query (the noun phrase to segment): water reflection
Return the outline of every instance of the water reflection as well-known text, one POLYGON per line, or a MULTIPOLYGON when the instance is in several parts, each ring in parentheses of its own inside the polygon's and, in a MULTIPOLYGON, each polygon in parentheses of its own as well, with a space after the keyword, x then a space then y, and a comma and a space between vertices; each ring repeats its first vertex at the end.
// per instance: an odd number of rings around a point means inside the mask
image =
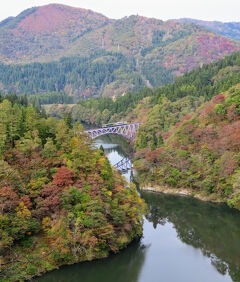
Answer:
POLYGON ((139 281, 139 275, 145 260, 145 255, 147 251, 148 247, 140 244, 139 240, 138 242, 134 242, 126 249, 121 252, 121 255, 111 255, 109 258, 101 260, 97 260, 90 262, 85 262, 80 264, 76 264, 71 266, 67 266, 63 267, 56 271, 47 274, 40 278, 35 279, 34 281, 43 282, 99 282, 134 282, 139 281))
POLYGON ((205 256, 209 257, 213 266, 217 269, 219 273, 224 274, 229 273, 233 281, 240 281, 240 214, 237 210, 230 209, 225 205, 219 204, 207 203, 191 198, 160 194, 158 195, 151 193, 142 192, 141 194, 147 203, 149 207, 150 212, 147 218, 152 223, 154 228, 156 228, 158 224, 163 225, 169 222, 171 222, 176 230, 178 238, 183 242, 196 248, 199 248, 205 256))
MULTIPOLYGON (((114 165, 121 161, 123 159, 129 160, 131 163, 131 158, 133 154, 133 149, 125 138, 121 136, 117 136, 112 134, 110 135, 105 135, 95 139, 95 144, 99 147, 102 145, 106 154, 112 165, 114 165)), ((130 181, 132 174, 131 170, 127 170, 122 172, 122 176, 123 175, 130 181)))
MULTIPOLYGON (((128 248, 116 255, 112 255, 107 259, 89 262, 63 267, 34 280, 40 282, 123 282, 213 282, 240 281, 240 213, 223 205, 208 203, 190 198, 145 192, 139 192, 141 196, 148 203, 149 213, 144 223, 144 231, 141 241, 132 243, 128 248)), ((122 137, 103 136, 95 142, 100 146, 102 144, 112 165, 131 154, 131 147, 122 137)), ((126 176, 130 178, 130 171, 126 176)))
POLYGON ((131 158, 133 155, 133 149, 131 145, 129 143, 124 137, 112 134, 108 134, 110 135, 104 135, 100 137, 95 139, 95 143, 99 145, 100 147, 101 143, 106 149, 106 151, 110 153, 111 152, 115 151, 122 157, 127 157, 127 156, 131 158))

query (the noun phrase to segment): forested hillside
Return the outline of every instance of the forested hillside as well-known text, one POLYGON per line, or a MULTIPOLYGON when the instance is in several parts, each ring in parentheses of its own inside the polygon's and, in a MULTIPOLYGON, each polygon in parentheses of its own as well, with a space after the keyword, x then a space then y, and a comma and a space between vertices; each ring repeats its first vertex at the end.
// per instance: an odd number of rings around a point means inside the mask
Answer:
POLYGON ((80 97, 87 98, 94 96, 111 96, 124 93, 126 91, 134 91, 138 90, 144 86, 141 76, 137 72, 135 66, 135 59, 132 60, 119 53, 112 53, 101 51, 89 57, 82 58, 78 57, 62 58, 59 62, 41 63, 35 63, 23 65, 10 65, 0 64, 0 91, 3 93, 30 94, 40 94, 44 100, 44 94, 48 95, 47 92, 63 92, 76 99, 80 97), (110 86, 113 82, 115 86, 112 90, 110 86))
POLYGON ((145 132, 149 142, 152 135, 151 130, 153 126, 157 130, 168 130, 170 126, 176 122, 188 112, 194 110, 201 103, 206 100, 210 100, 214 95, 227 90, 233 85, 240 83, 240 52, 237 52, 217 62, 203 66, 183 75, 172 84, 168 84, 165 86, 153 89, 146 88, 136 93, 129 93, 121 97, 117 97, 114 101, 108 97, 93 99, 89 99, 85 101, 80 100, 78 104, 70 109, 68 106, 59 106, 53 105, 50 109, 49 113, 56 117, 61 117, 64 112, 71 112, 74 121, 80 121, 91 124, 99 125, 103 123, 117 121, 121 119, 134 121, 144 121, 145 123, 142 127, 141 131, 145 132), (165 114, 161 114, 162 106, 169 108, 165 114), (183 114, 178 110, 184 108, 183 114), (166 122, 168 126, 162 124, 166 122))
POLYGON ((27 105, 27 101, 24 97, 19 99, 15 96, 11 96, 6 99, 1 98, 0 109, 0 266, 0 281, 21 281, 57 268, 62 265, 106 257, 112 252, 116 253, 134 239, 142 235, 142 215, 145 208, 134 187, 126 188, 126 183, 119 173, 115 172, 102 151, 93 147, 91 140, 84 134, 81 126, 77 124, 73 127, 69 118, 59 121, 53 118, 46 119, 32 107, 27 105))
POLYGON ((207 28, 207 29, 219 34, 236 40, 240 40, 240 22, 228 22, 210 21, 206 21, 193 19, 183 18, 185 19, 180 19, 179 21, 187 23, 193 23, 203 27, 207 28))
POLYGON ((37 61, 41 58, 47 58, 51 60, 62 51, 66 51, 71 43, 75 41, 86 33, 107 24, 110 20, 100 14, 88 10, 55 4, 38 7, 34 7, 24 11, 17 16, 8 18, 0 23, 0 54, 1 61, 6 61, 9 63, 28 61, 37 61))
POLYGON ((135 164, 140 182, 149 185, 158 186, 162 189, 175 188, 187 188, 194 193, 206 195, 212 199, 219 199, 240 210, 239 201, 239 189, 238 184, 240 136, 239 119, 239 105, 240 93, 239 89, 240 77, 240 53, 236 53, 218 62, 196 69, 180 78, 175 83, 156 89, 151 96, 138 105, 129 116, 144 122, 139 131, 136 142, 136 159, 135 164), (204 100, 211 100, 204 104, 204 100))
POLYGON ((176 21, 165 21, 138 16, 125 17, 119 20, 113 20, 88 10, 74 8, 57 4, 33 8, 25 11, 15 18, 10 18, 0 23, 0 78, 0 91, 10 93, 32 94, 59 91, 75 97, 114 96, 137 90, 144 87, 156 87, 171 82, 177 77, 192 69, 222 58, 239 49, 240 43, 225 37, 213 33, 201 27, 191 23, 184 23, 176 21), (5 65, 3 64, 20 63, 22 65, 5 65))
MULTIPOLYGON (((239 209, 238 175, 239 165, 239 158, 238 153, 239 149, 240 131, 238 124, 239 120, 239 94, 240 74, 240 52, 237 52, 215 63, 209 64, 185 74, 173 83, 154 89, 145 89, 133 95, 128 94, 113 101, 108 98, 91 99, 87 101, 82 101, 71 109, 72 119, 94 124, 101 124, 109 121, 126 120, 144 122, 138 133, 135 145, 136 151, 136 156, 135 166, 139 173, 138 177, 141 183, 174 187, 190 188, 193 193, 202 193, 208 195, 212 199, 220 199, 239 209)), ((56 110, 54 114, 58 115, 60 111, 56 110)))
POLYGON ((224 93, 214 96, 212 100, 206 103, 195 112, 190 112, 171 128, 165 135, 163 131, 154 132, 154 124, 152 124, 152 139, 151 144, 147 144, 147 138, 144 132, 140 137, 141 141, 137 143, 138 150, 136 156, 135 167, 138 171, 138 178, 142 185, 158 186, 162 189, 175 188, 180 189, 184 188, 191 189, 192 193, 201 194, 207 196, 212 200, 221 200, 227 202, 230 206, 240 210, 240 188, 239 184, 240 172, 240 157, 239 153, 240 147, 240 87, 238 85, 224 93))

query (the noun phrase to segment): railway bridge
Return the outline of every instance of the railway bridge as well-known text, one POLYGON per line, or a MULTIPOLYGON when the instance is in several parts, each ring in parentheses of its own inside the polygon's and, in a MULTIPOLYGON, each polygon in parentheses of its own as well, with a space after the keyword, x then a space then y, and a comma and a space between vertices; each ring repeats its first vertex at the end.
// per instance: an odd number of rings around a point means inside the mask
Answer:
POLYGON ((92 139, 94 139, 100 136, 108 134, 115 134, 123 136, 128 139, 131 140, 135 138, 136 136, 136 134, 141 124, 142 123, 134 123, 120 124, 116 123, 111 126, 107 127, 103 127, 95 129, 87 130, 86 129, 85 133, 89 134, 92 139))

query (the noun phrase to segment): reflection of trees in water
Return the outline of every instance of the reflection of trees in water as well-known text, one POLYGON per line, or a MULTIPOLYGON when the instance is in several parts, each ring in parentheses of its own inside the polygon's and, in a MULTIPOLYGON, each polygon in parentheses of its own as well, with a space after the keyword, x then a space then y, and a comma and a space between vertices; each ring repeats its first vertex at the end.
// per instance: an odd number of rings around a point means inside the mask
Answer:
POLYGON ((140 242, 133 242, 128 248, 124 250, 119 254, 110 256, 108 259, 98 260, 90 262, 77 264, 71 266, 63 267, 56 271, 51 272, 41 277, 34 280, 40 282, 52 282, 54 281, 63 282, 67 281, 76 282, 82 281, 87 282, 94 282, 98 281, 111 282, 135 282, 139 281, 139 276, 145 259, 147 248, 141 245, 140 242))
POLYGON ((128 157, 125 153, 121 148, 122 147, 117 146, 116 147, 106 148, 104 148, 104 152, 107 154, 109 154, 113 152, 117 152, 122 158, 128 157))
POLYGON ((158 194, 143 192, 141 192, 142 196, 148 204, 150 212, 147 219, 152 222, 155 228, 157 224, 163 224, 167 221, 172 222, 178 234, 178 237, 184 242, 202 250, 203 254, 211 258, 212 263, 220 273, 224 274, 228 271, 233 281, 240 281, 240 215, 239 211, 232 210, 224 205, 203 202, 193 198, 189 198, 171 195, 158 194))
MULTIPOLYGON (((112 134, 107 134, 109 135, 104 135, 98 138, 96 138, 96 142, 97 140, 101 140, 104 144, 115 144, 120 145, 115 148, 111 148, 112 151, 117 151, 122 157, 127 157, 131 158, 133 154, 133 148, 129 143, 126 138, 125 138, 121 136, 112 134)), ((111 149, 107 149, 109 148, 105 149, 106 152, 111 152, 111 151, 107 151, 111 149)))

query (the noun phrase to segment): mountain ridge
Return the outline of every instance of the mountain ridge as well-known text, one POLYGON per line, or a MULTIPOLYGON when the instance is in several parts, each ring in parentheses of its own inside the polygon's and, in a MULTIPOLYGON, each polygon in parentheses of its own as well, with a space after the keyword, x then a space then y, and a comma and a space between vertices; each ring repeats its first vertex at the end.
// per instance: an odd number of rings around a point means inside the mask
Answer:
MULTIPOLYGON (((171 82, 177 77, 192 69, 222 58, 227 55, 240 49, 240 42, 224 37, 195 24, 175 21, 166 21, 140 16, 129 16, 118 20, 110 19, 100 14, 89 10, 56 4, 31 8, 24 11, 14 18, 9 18, 0 23, 0 61, 6 64, 25 64, 15 68, 11 66, 15 75, 13 79, 0 79, 0 88, 5 93, 42 93, 54 91, 62 91, 77 97, 86 97, 85 92, 91 92, 86 96, 115 96, 150 85, 156 87, 171 82), (45 68, 54 68, 50 72, 52 81, 43 81, 44 74, 42 73, 45 68), (68 57, 70 62, 62 71, 61 58, 68 57), (81 70, 76 64, 80 57, 87 61, 81 70), (53 77, 57 75, 55 69, 61 73, 61 83, 59 84, 57 78, 53 81, 53 77), (31 81, 32 86, 26 87, 26 81, 31 81), (39 66, 36 62, 49 64, 39 66), (110 74, 103 77, 102 71, 110 74), (24 85, 24 91, 18 85, 24 85), (119 61, 117 65, 113 62, 119 61), (40 80, 36 85, 36 80, 40 80), (75 81, 79 81, 78 86, 75 81)), ((0 73, 5 72, 6 66, 0 65, 0 73)), ((12 77, 12 71, 7 71, 12 77)))
MULTIPOLYGON (((170 20, 165 22, 161 20, 139 16, 131 16, 116 20, 110 19, 101 14, 86 9, 78 8, 74 8, 66 5, 56 4, 51 4, 42 6, 30 8, 22 12, 16 17, 6 19, 0 23, 0 37, 2 42, 0 45, 0 60, 7 63, 23 63, 39 61, 50 61, 57 60, 64 56, 69 56, 76 55, 85 56, 102 49, 112 52, 120 52, 127 55, 139 56, 140 53, 148 54, 152 51, 159 52, 155 47, 163 47, 182 38, 202 32, 202 33, 211 34, 199 26, 195 26, 190 23, 170 20)), ((235 51, 234 46, 240 45, 240 42, 231 41, 233 49, 229 51, 235 51)), ((230 44, 230 40, 225 38, 224 41, 230 44)), ((216 37, 216 42, 224 39, 216 37)))
POLYGON ((206 28, 214 32, 227 37, 230 38, 237 40, 240 40, 240 22, 231 22, 211 21, 207 21, 189 18, 181 18, 183 19, 173 20, 176 21, 188 23, 193 23, 206 28))

